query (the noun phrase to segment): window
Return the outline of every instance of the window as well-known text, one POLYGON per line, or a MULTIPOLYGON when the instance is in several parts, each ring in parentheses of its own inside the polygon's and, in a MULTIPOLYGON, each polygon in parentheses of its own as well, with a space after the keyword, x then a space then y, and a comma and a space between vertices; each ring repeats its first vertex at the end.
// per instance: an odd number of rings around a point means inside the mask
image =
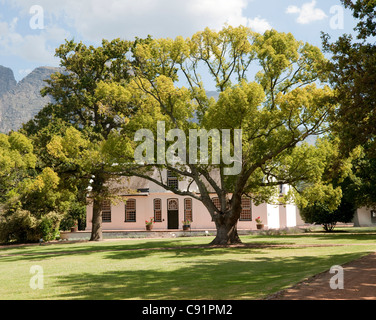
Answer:
POLYGON ((111 222, 111 204, 110 200, 104 200, 102 204, 102 222, 111 222))
MULTIPOLYGON (((240 217, 240 221, 252 221, 252 217, 251 200, 247 198, 243 197, 242 200, 242 211, 240 217)), ((219 198, 212 198, 212 201, 213 203, 217 208, 219 211, 221 208, 221 206, 219 198)))
POLYGON ((136 222, 136 200, 134 199, 129 199, 126 201, 125 208, 125 222, 136 222))
POLYGON ((252 215, 251 204, 251 200, 248 198, 243 197, 242 200, 242 211, 240 217, 240 221, 252 221, 252 215))
POLYGON ((161 199, 154 199, 154 221, 157 222, 162 222, 162 204, 161 199))
POLYGON ((176 176, 170 171, 167 171, 167 186, 174 189, 178 189, 178 180, 176 176))
POLYGON ((215 205, 218 210, 222 209, 221 208, 221 207, 220 203, 219 198, 212 198, 212 201, 214 205, 215 205))
POLYGON ((169 199, 168 202, 168 211, 178 211, 179 209, 179 204, 178 199, 169 199))
POLYGON ((190 198, 186 198, 184 201, 184 220, 186 221, 188 220, 192 222, 193 220, 192 202, 192 199, 190 198))
MULTIPOLYGON (((218 212, 221 208, 221 206, 220 201, 218 197, 214 198, 212 198, 212 201, 214 205, 215 205, 218 210, 218 212)), ((214 221, 214 219, 212 216, 212 221, 214 221)))

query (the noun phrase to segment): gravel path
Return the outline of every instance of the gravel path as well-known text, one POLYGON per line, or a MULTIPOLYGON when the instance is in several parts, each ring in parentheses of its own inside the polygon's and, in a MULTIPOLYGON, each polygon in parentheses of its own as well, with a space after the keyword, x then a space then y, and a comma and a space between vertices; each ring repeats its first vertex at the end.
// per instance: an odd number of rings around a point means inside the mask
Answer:
POLYGON ((329 271, 319 274, 293 287, 273 295, 268 298, 268 300, 376 300, 376 253, 374 253, 348 263, 342 266, 344 269, 344 288, 333 290, 330 286, 330 281, 333 276, 337 276, 337 273, 329 273, 329 271))

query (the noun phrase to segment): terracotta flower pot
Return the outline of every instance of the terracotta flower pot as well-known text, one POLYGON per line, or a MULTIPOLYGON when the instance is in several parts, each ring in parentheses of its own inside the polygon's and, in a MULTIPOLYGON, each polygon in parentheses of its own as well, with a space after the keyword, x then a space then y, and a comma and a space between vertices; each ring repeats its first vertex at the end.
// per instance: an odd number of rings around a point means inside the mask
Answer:
POLYGON ((183 225, 183 231, 190 231, 191 226, 189 225, 183 225))
POLYGON ((146 224, 146 229, 147 231, 151 231, 153 229, 153 225, 152 224, 148 224, 147 226, 146 224))
POLYGON ((264 224, 257 224, 257 229, 260 230, 264 228, 264 224))
POLYGON ((71 232, 77 232, 78 231, 78 227, 71 227, 71 232))

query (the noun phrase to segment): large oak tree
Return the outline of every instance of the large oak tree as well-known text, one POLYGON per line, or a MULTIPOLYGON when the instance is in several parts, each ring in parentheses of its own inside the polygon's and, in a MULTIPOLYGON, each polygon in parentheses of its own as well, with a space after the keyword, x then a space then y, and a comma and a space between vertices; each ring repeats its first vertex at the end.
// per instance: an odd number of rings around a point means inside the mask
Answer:
MULTIPOLYGON (((303 143, 307 138, 324 134, 328 129, 328 119, 334 108, 332 91, 325 84, 326 78, 321 71, 326 59, 317 47, 296 40, 292 35, 273 30, 260 34, 242 26, 235 28, 228 26, 218 32, 208 29, 198 32, 189 38, 136 40, 131 42, 116 40, 111 42, 105 41, 98 49, 69 41, 56 51, 67 71, 53 76, 43 93, 53 95, 55 101, 44 109, 27 127, 29 132, 37 134, 38 129, 62 122, 75 127, 64 129, 45 142, 49 155, 63 164, 62 172, 67 169, 80 172, 82 179, 90 179, 94 201, 92 240, 101 240, 101 205, 104 198, 110 196, 108 187, 115 176, 139 176, 180 195, 190 196, 202 202, 208 210, 217 228, 217 235, 212 244, 231 244, 240 242, 236 227, 242 208, 242 197, 249 197, 257 203, 273 200, 280 184, 288 184, 297 189, 298 184, 304 182, 312 192, 319 192, 330 149, 303 143), (186 137, 186 163, 160 161, 162 156, 157 152, 158 140, 152 142, 154 149, 150 161, 140 164, 133 159, 133 152, 139 147, 134 138, 139 129, 148 129, 157 137, 159 120, 164 122, 167 130, 176 129, 186 137), (222 158, 218 164, 211 155, 207 161, 190 162, 190 155, 198 151, 192 149, 189 138, 190 129, 231 133, 228 140, 222 137, 219 151, 231 153, 239 160, 239 169, 234 176, 227 172, 232 163, 222 158), (189 180, 189 188, 182 190, 169 186, 162 174, 160 179, 149 173, 163 169, 171 170, 179 179, 189 180), (234 132, 242 129, 241 154, 235 145, 234 132), (219 99, 209 98, 206 91, 210 87, 217 88, 219 99), (213 192, 220 201, 215 205, 212 200, 213 192), (194 183, 199 191, 192 192, 191 187, 194 183)), ((166 141, 166 148, 173 148, 175 141, 166 141)), ((216 151, 210 143, 209 151, 216 151)))
MULTIPOLYGON (((216 225, 217 235, 212 244, 231 244, 240 242, 236 227, 242 210, 242 197, 249 197, 258 202, 272 200, 279 184, 288 184, 294 187, 303 181, 309 182, 312 190, 318 190, 328 153, 318 147, 303 143, 308 137, 320 135, 326 132, 330 113, 334 110, 333 93, 325 84, 325 77, 320 71, 325 60, 323 55, 317 47, 296 40, 292 35, 271 30, 262 35, 242 26, 235 28, 228 26, 218 32, 208 29, 194 34, 191 38, 157 39, 138 44, 134 48, 132 58, 135 63, 130 73, 132 79, 124 86, 131 98, 139 104, 139 109, 119 136, 133 137, 137 129, 148 129, 157 135, 157 121, 164 121, 167 129, 178 129, 185 133, 189 147, 189 129, 220 130, 226 129, 232 132, 230 150, 234 153, 234 130, 242 129, 242 151, 240 171, 235 175, 225 174, 230 163, 213 164, 211 157, 208 163, 189 163, 189 152, 198 151, 186 149, 187 164, 168 163, 155 165, 157 156, 142 167, 130 168, 128 164, 120 174, 138 176, 149 180, 179 195, 191 196, 204 204, 216 225), (168 185, 164 177, 158 178, 150 174, 152 170, 169 169, 180 179, 185 179, 197 185, 198 193, 189 189, 178 190, 168 185), (205 89, 215 85, 220 96, 217 100, 208 97, 205 89), (213 191, 220 204, 216 206, 211 199, 213 191), (212 83, 203 80, 205 74, 211 77, 212 83)), ((171 147, 176 140, 172 139, 165 148, 171 147)), ((155 141, 155 150, 159 144, 155 141)), ((117 164, 121 165, 121 156, 117 164)))

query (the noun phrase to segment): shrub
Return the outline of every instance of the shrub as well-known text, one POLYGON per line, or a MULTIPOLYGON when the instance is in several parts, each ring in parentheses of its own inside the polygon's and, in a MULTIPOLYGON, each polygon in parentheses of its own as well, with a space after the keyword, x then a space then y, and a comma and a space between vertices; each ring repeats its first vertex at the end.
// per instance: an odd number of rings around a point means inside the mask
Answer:
POLYGON ((43 237, 44 241, 48 241, 55 240, 60 233, 59 232, 61 217, 58 213, 54 212, 50 212, 45 216, 41 219, 38 228, 42 239, 43 237))
POLYGON ((305 222, 315 224, 319 224, 323 225, 324 230, 328 232, 333 231, 338 221, 345 223, 351 222, 355 213, 356 209, 354 204, 342 199, 340 206, 335 210, 331 210, 324 204, 317 202, 302 209, 300 209, 301 216, 305 222))
POLYGON ((18 210, 9 215, 3 214, 0 219, 0 241, 3 243, 8 243, 13 241, 18 242, 33 242, 38 241, 39 238, 37 229, 38 223, 37 219, 31 215, 29 211, 23 210, 18 210))
POLYGON ((86 205, 82 204, 78 202, 73 202, 75 203, 72 203, 70 208, 61 221, 60 225, 60 229, 64 231, 68 231, 72 227, 78 222, 79 231, 80 230, 85 230, 86 226, 86 205))
POLYGON ((28 211, 19 209, 14 212, 0 215, 0 243, 6 243, 15 242, 19 243, 32 242, 38 242, 42 238, 46 241, 54 240, 59 233, 59 229, 60 219, 58 214, 54 212, 49 213, 40 219, 38 219, 28 211))

